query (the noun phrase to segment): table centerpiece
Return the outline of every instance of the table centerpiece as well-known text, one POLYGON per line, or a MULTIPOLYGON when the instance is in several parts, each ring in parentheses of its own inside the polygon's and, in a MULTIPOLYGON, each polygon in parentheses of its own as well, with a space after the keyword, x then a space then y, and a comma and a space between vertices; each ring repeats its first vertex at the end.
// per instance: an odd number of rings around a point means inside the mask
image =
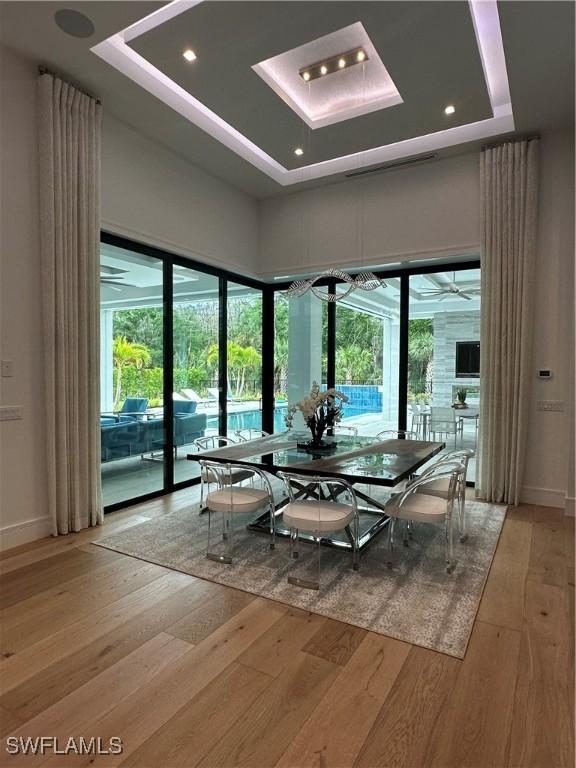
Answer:
POLYGON ((306 424, 310 430, 312 438, 309 442, 299 443, 298 447, 311 452, 325 452, 335 449, 336 441, 327 442, 322 439, 325 431, 341 421, 344 403, 348 402, 348 397, 334 388, 322 392, 318 383, 314 381, 309 395, 298 402, 289 406, 288 411, 285 417, 285 422, 288 429, 292 428, 294 415, 299 410, 302 414, 306 424))

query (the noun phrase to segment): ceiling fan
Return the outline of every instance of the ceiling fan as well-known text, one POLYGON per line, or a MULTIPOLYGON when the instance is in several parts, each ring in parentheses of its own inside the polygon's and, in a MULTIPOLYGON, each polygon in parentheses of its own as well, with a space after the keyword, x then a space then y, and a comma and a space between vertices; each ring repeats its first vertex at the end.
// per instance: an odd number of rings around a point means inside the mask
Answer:
POLYGON ((471 300, 475 296, 480 295, 481 291, 480 288, 463 288, 458 286, 455 281, 455 272, 454 272, 452 281, 438 287, 437 289, 421 291, 421 295, 429 297, 439 297, 438 300, 442 301, 451 296, 462 298, 466 300, 471 300))

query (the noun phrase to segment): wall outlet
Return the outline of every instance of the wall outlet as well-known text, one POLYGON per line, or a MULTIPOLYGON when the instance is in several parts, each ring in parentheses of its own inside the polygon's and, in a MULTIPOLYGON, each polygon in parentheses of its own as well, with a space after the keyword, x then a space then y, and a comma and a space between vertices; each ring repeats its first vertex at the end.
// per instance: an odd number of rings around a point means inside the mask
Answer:
POLYGON ((19 405, 17 406, 0 406, 0 421, 18 420, 23 418, 23 407, 19 405))
POLYGON ((14 364, 12 360, 1 360, 1 377, 14 377, 14 364))
POLYGON ((537 403, 537 407, 539 411, 548 411, 563 412, 565 408, 565 402, 560 400, 539 400, 537 403))

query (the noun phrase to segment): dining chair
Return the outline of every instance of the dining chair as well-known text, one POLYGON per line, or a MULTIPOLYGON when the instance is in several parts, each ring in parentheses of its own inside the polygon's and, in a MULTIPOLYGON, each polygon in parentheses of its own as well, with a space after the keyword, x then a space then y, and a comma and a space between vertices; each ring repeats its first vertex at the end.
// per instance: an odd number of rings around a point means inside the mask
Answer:
POLYGON ((252 428, 244 428, 235 431, 235 435, 241 442, 259 438, 264 437, 270 436, 270 433, 260 429, 252 428))
POLYGON ((374 437, 382 440, 395 439, 416 440, 418 436, 416 432, 412 431, 404 430, 384 430, 380 432, 374 437))
POLYGON ((417 403, 413 403, 409 406, 409 410, 411 417, 411 431, 416 433, 418 437, 422 434, 423 429, 423 425, 424 419, 423 414, 426 408, 417 403))
POLYGON ((464 465, 455 462, 454 466, 450 465, 439 467, 426 476, 418 478, 411 483, 403 492, 392 497, 385 505, 385 511, 390 516, 388 545, 391 554, 394 543, 394 529, 398 519, 404 520, 406 524, 411 521, 423 523, 444 523, 445 531, 445 551, 446 569, 448 573, 452 573, 455 567, 453 539, 453 511, 459 479, 464 471, 464 465), (426 493, 427 487, 432 487, 437 480, 448 478, 448 493, 446 497, 426 493))
MULTIPOLYGON (((423 471, 419 476, 420 478, 428 476, 436 471, 440 468, 445 468, 451 465, 455 466, 459 464, 463 465, 464 469, 463 473, 459 477, 456 492, 456 496, 458 503, 458 523, 459 539, 461 543, 467 539, 466 520, 466 487, 467 473, 469 461, 475 454, 474 450, 466 449, 451 452, 442 456, 434 464, 423 471)), ((449 484, 449 479, 446 477, 437 477, 433 482, 426 486, 425 494, 436 495, 446 499, 450 491, 449 484)))
POLYGON ((333 427, 333 435, 340 434, 348 434, 354 437, 358 437, 358 427, 351 425, 346 425, 338 424, 333 427))
POLYGON ((230 462, 225 464, 207 460, 200 460, 202 472, 213 478, 218 488, 214 491, 208 492, 206 499, 208 515, 208 537, 206 557, 211 560, 226 564, 232 564, 234 552, 234 518, 241 513, 253 513, 264 507, 268 509, 270 518, 270 550, 275 549, 275 516, 273 491, 268 477, 264 471, 254 466, 253 473, 262 480, 262 488, 244 487, 235 484, 236 473, 244 468, 230 462), (215 544, 212 527, 212 516, 214 512, 222 514, 222 533, 220 541, 222 546, 215 544))
MULTIPOLYGON (((226 436, 218 435, 211 435, 195 439, 193 444, 200 452, 208 450, 213 450, 235 444, 234 440, 226 436)), ((207 491, 210 492, 210 485, 216 482, 216 477, 201 468, 201 482, 200 513, 205 512, 204 501, 204 486, 207 485, 207 491)), ((234 483, 240 483, 246 480, 253 479, 254 475, 253 471, 242 467, 236 467, 228 478, 234 483)))
POLYGON ((458 431, 458 422, 456 421, 455 410, 450 406, 431 406, 429 420, 429 432, 432 436, 434 441, 436 440, 436 434, 445 435, 454 435, 454 448, 456 448, 456 442, 458 431))
POLYGON ((319 590, 321 582, 321 542, 323 533, 344 530, 352 548, 352 566, 355 571, 359 569, 359 524, 357 500, 353 487, 347 480, 330 477, 314 477, 285 472, 281 472, 277 474, 285 484, 290 501, 282 510, 284 524, 290 528, 290 556, 292 560, 299 557, 298 539, 300 530, 311 533, 317 549, 316 566, 308 579, 290 575, 287 579, 288 583, 303 588, 319 590), (306 486, 307 499, 300 498, 302 485, 306 486))

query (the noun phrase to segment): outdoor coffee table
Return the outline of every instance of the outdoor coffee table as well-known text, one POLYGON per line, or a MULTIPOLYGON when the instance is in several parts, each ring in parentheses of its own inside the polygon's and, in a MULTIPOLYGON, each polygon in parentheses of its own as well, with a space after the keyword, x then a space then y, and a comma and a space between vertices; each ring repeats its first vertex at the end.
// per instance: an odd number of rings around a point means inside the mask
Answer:
MULTIPOLYGON (((298 441, 306 439, 310 436, 291 432, 278 434, 210 450, 188 454, 187 459, 194 461, 206 459, 224 464, 231 462, 248 467, 255 466, 273 474, 283 471, 289 471, 304 475, 330 477, 344 479, 354 486, 357 498, 367 505, 359 508, 360 524, 360 548, 365 547, 387 524, 389 520, 382 502, 356 487, 360 485, 393 487, 411 476, 423 465, 444 448, 444 443, 398 439, 382 440, 372 437, 338 435, 335 439, 337 444, 333 452, 326 454, 311 454, 297 447, 298 441)), ((269 513, 265 512, 248 525, 249 530, 270 533, 269 513)), ((345 538, 335 534, 322 537, 322 543, 339 548, 351 549, 351 543, 345 538)), ((290 531, 279 522, 276 528, 276 535, 288 536, 290 531)), ((275 506, 275 514, 279 517, 288 500, 284 499, 275 506)), ((303 499, 308 495, 306 485, 301 485, 300 494, 303 499)), ((301 539, 313 538, 301 532, 301 539)))

